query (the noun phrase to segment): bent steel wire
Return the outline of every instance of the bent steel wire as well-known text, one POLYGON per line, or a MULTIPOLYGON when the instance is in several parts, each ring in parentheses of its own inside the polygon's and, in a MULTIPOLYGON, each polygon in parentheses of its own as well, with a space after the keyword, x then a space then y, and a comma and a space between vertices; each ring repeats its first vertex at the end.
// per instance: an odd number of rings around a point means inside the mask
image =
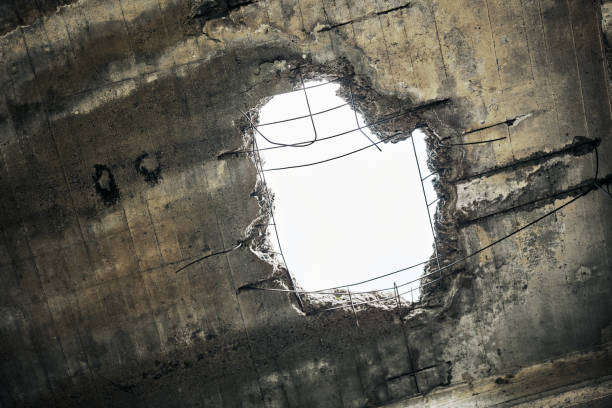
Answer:
MULTIPOLYGON (((358 152, 387 141, 394 137, 399 136, 403 132, 398 132, 374 143, 362 130, 437 104, 448 102, 448 99, 430 102, 404 112, 398 112, 368 125, 360 126, 356 115, 352 90, 349 86, 351 100, 350 104, 355 113, 357 128, 319 139, 312 116, 330 111, 349 104, 344 104, 313 114, 310 108, 306 87, 300 73, 301 88, 293 92, 303 90, 309 111, 309 115, 268 123, 259 126, 286 122, 310 117, 315 135, 314 139, 310 141, 291 144, 284 144, 271 141, 262 133, 247 114, 240 111, 247 119, 254 131, 261 135, 264 139, 275 146, 259 149, 254 137, 252 150, 229 152, 233 153, 251 153, 255 156, 256 168, 264 183, 266 183, 264 172, 291 169, 311 166, 339 159, 358 152), (302 147, 311 145, 318 141, 326 140, 348 134, 357 131, 363 133, 372 144, 363 147, 344 154, 315 162, 269 169, 264 169, 258 157, 258 152, 266 150, 284 147, 302 147)), ((281 256, 288 274, 291 289, 273 288, 267 288, 250 285, 242 286, 240 290, 257 290, 275 292, 295 293, 302 310, 304 308, 299 294, 308 294, 349 296, 349 302, 342 303, 336 306, 316 311, 318 313, 343 308, 350 304, 352 306, 379 302, 392 299, 398 295, 412 294, 414 288, 399 294, 398 288, 420 282, 419 289, 428 286, 455 272, 443 275, 442 272, 498 244, 568 206, 594 189, 598 189, 610 196, 598 183, 599 160, 596 146, 595 148, 596 167, 595 178, 591 187, 559 207, 552 210, 519 228, 483 247, 463 257, 444 266, 440 266, 440 260, 435 239, 435 233, 429 211, 429 206, 438 200, 428 203, 425 195, 425 200, 428 211, 430 226, 434 235, 435 258, 438 268, 431 271, 417 278, 393 287, 368 291, 352 292, 349 288, 396 274, 432 262, 431 258, 425 261, 359 282, 313 291, 297 290, 288 269, 286 260, 282 251, 273 211, 270 211, 281 256), (352 294, 372 294, 386 292, 394 289, 394 295, 389 297, 377 297, 376 299, 353 303, 352 294), (438 278, 422 284, 422 280, 435 274, 439 274, 438 278)), ((461 146, 494 142, 506 139, 507 136, 488 140, 460 143, 438 144, 443 147, 461 146)), ((419 175, 421 183, 433 173, 423 178, 419 168, 419 175)), ((326 85, 331 82, 311 86, 315 87, 326 85)), ((416 149, 412 140, 416 161, 416 149)), ((551 197, 564 194, 560 193, 551 197)))
MULTIPOLYGON (((350 103, 354 113, 355 121, 358 128, 360 128, 360 126, 357 113, 354 102, 354 98, 352 90, 352 86, 349 82, 350 103)), ((376 144, 374 142, 362 129, 359 129, 362 134, 374 145, 376 146, 379 151, 383 150, 376 144)))
POLYGON ((262 124, 258 124, 257 127, 260 128, 266 126, 279 124, 298 120, 307 118, 311 116, 315 116, 335 110, 349 105, 348 102, 327 109, 310 114, 277 121, 271 122, 267 122, 262 124))
MULTIPOLYGON (((398 111, 387 116, 381 119, 357 128, 327 136, 318 138, 317 142, 331 139, 372 127, 419 111, 425 109, 441 104, 445 104, 451 101, 448 98, 447 99, 435 100, 429 102, 404 111, 398 111)), ((241 110, 237 109, 247 120, 252 128, 266 140, 275 145, 273 146, 261 148, 256 150, 257 152, 262 151, 288 147, 303 147, 303 145, 311 142, 301 142, 294 144, 286 144, 270 141, 262 132, 258 130, 258 125, 255 125, 247 114, 241 110)), ((250 149, 246 150, 238 150, 226 152, 224 154, 251 154, 253 150, 250 149)))
MULTIPOLYGON (((459 259, 410 281, 397 285, 394 282, 394 287, 362 292, 350 292, 353 294, 369 294, 386 292, 418 282, 435 274, 440 273, 439 277, 423 284, 418 287, 422 288, 437 282, 445 277, 452 275, 456 270, 444 275, 441 272, 469 259, 482 252, 498 244, 563 209, 597 188, 601 188, 598 183, 599 163, 597 148, 595 148, 596 167, 595 176, 592 186, 583 186, 586 190, 560 206, 550 211, 517 229, 481 248, 459 259)), ((418 264, 382 275, 377 276, 364 281, 354 283, 333 288, 324 289, 320 291, 297 291, 303 294, 322 294, 345 295, 347 293, 337 292, 322 292, 332 290, 340 290, 385 277, 421 265, 431 262, 431 259, 418 264)), ((373 300, 368 300, 360 302, 352 302, 352 306, 375 303, 393 299, 395 295, 384 297, 379 297, 373 300)), ((312 313, 317 313, 339 309, 349 306, 348 301, 332 307, 318 310, 312 313)), ((266 288, 251 286, 244 289, 248 289, 268 291, 291 291, 286 289, 266 288)), ((400 293, 400 295, 412 294, 414 288, 411 287, 410 290, 400 293)))
MULTIPOLYGON (((482 252, 496 245, 539 222, 549 216, 559 211, 584 196, 598 187, 598 170, 599 164, 597 151, 595 148, 596 158, 596 173, 592 186, 584 186, 578 189, 586 188, 586 190, 562 205, 550 211, 530 222, 483 247, 447 265, 441 267, 410 281, 397 285, 397 287, 403 287, 416 282, 450 268, 459 263, 465 261, 482 252)), ((415 267, 429 263, 431 259, 419 263, 362 281, 353 283, 315 291, 299 291, 286 289, 272 288, 264 288, 253 286, 245 286, 244 289, 286 292, 298 292, 304 294, 332 294, 337 295, 342 293, 328 291, 338 290, 359 285, 396 274, 415 267)), ((382 292, 391 290, 394 288, 386 288, 377 290, 358 292, 351 292, 354 294, 365 294, 382 292)), ((565 191, 553 196, 553 197, 565 194, 565 191)), ((410 291, 402 293, 404 294, 409 293, 410 291)))

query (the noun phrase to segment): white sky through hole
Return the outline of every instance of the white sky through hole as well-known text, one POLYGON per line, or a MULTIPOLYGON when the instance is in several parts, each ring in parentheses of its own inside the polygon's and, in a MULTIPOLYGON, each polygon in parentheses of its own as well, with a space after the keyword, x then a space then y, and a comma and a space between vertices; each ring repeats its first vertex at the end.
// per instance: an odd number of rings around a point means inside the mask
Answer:
MULTIPOLYGON (((282 248, 290 271, 297 284, 305 290, 315 290, 347 284, 363 280, 427 260, 433 252, 433 241, 411 141, 408 139, 395 144, 381 143, 382 152, 373 147, 337 160, 313 166, 265 173, 267 184, 274 194, 274 213, 282 248)), ((260 156, 264 169, 302 164, 327 159, 371 144, 361 132, 357 131, 343 136, 318 142, 306 147, 290 147, 261 151, 260 156)), ((303 91, 275 96, 261 108, 259 122, 263 124, 309 114, 303 91)), ((300 120, 259 127, 260 131, 270 140, 282 143, 293 143, 312 140, 314 135, 311 121, 308 117, 300 120)), ((318 136, 322 137, 357 128, 353 110, 349 105, 314 117, 318 136)), ((333 83, 307 90, 311 111, 315 113, 347 102, 336 95, 339 85, 333 83)), ((417 278, 422 274, 423 268, 419 267, 401 273, 351 288, 352 292, 389 288, 417 278)), ((423 177, 430 173, 426 164, 427 158, 423 132, 418 130, 413 133, 423 177)), ((431 177, 424 181, 429 203, 436 198, 431 177)), ((260 135, 256 133, 258 148, 273 146, 260 135)), ((270 226, 271 239, 274 250, 279 251, 274 233, 270 226)), ((414 283, 414 298, 418 297, 418 283, 414 283)), ((373 141, 379 141, 375 135, 364 129, 373 141)), ((365 124, 362 117, 358 115, 361 127, 365 124)), ((409 290, 411 286, 405 286, 399 292, 409 290)), ((433 216, 435 204, 430 207, 433 216)), ((319 83, 310 81, 307 86, 319 83)))

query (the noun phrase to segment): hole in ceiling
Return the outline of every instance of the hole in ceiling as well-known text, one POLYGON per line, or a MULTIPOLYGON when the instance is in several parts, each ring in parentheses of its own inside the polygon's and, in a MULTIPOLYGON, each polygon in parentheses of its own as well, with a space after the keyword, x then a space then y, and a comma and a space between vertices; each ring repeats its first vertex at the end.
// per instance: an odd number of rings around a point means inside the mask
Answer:
MULTIPOLYGON (((308 292, 359 282, 427 260, 432 255, 434 240, 430 221, 435 211, 437 197, 432 183, 435 177, 427 167, 426 135, 418 129, 412 133, 413 141, 409 138, 397 143, 372 143, 381 141, 366 127, 331 139, 327 137, 366 126, 364 119, 352 109, 351 103, 338 96, 339 84, 320 81, 306 82, 306 94, 301 90, 275 96, 260 108, 258 131, 254 133, 267 186, 274 196, 273 207, 275 224, 268 226, 270 245, 278 255, 283 254, 288 269, 297 285, 308 292), (356 151, 369 145, 365 150, 311 166, 293 167, 322 161, 356 151), (420 164, 420 176, 414 154, 420 164), (425 203, 429 203, 430 217, 425 203)), ((352 292, 388 289, 415 280, 399 289, 405 299, 417 301, 419 297, 419 278, 423 272, 422 265, 398 274, 351 287, 352 292)))

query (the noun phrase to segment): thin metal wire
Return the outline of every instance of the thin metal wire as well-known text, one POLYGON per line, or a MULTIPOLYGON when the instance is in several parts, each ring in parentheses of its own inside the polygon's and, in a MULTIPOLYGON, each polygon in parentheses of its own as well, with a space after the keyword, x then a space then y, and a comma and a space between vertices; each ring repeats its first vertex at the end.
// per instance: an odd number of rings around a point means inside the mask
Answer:
MULTIPOLYGON (((354 113, 355 121, 358 128, 360 128, 360 126, 356 109, 354 103, 354 98, 352 90, 352 86, 349 82, 349 87, 350 97, 351 101, 350 102, 352 109, 354 113)), ((374 142, 362 129, 359 129, 362 134, 374 145, 376 146, 378 150, 382 152, 382 149, 376 144, 374 142)))
MULTIPOLYGON (((368 125, 342 132, 329 136, 317 138, 317 142, 331 139, 345 135, 381 124, 405 115, 409 113, 415 112, 413 111, 406 112, 391 116, 368 125)), ((255 125, 251 123, 252 127, 266 140, 275 146, 265 147, 257 150, 259 151, 263 151, 289 147, 306 147, 312 145, 313 141, 300 142, 293 144, 285 144, 271 141, 260 132, 255 125)), ((251 153, 251 150, 238 150, 236 151, 230 151, 224 154, 238 154, 251 153)), ((487 143, 504 139, 503 137, 499 139, 495 139, 471 143, 466 143, 469 144, 487 143)), ((466 145, 467 144, 444 144, 443 147, 450 147, 466 145)), ((432 176, 434 172, 424 178, 425 179, 432 176)), ((240 112, 246 116, 242 111, 240 112)))
MULTIPOLYGON (((442 279, 441 271, 449 268, 474 256, 479 253, 496 245, 504 240, 533 225, 543 219, 553 214, 587 194, 592 189, 589 189, 561 206, 553 210, 518 229, 482 248, 458 260, 422 276, 402 284, 396 287, 403 287, 418 281, 422 284, 422 280, 439 272, 441 276, 424 284, 420 287, 425 287, 437 282, 442 279)), ((251 289, 271 291, 292 292, 300 293, 321 294, 329 293, 335 295, 343 295, 342 293, 334 292, 324 292, 329 290, 346 288, 369 282, 378 279, 421 265, 428 263, 428 260, 415 265, 372 278, 361 282, 317 291, 303 291, 269 288, 250 287, 251 289)), ((358 294, 379 293, 395 289, 393 288, 387 288, 370 291, 353 292, 351 293, 358 294)), ((390 299, 393 297, 384 297, 369 301, 354 303, 352 305, 358 305, 377 302, 390 299)), ((410 293, 412 301, 414 302, 413 292, 414 288, 411 286, 410 290, 400 293, 402 295, 410 293)), ((333 310, 346 306, 345 303, 337 307, 325 309, 320 311, 333 310)), ((595 187, 598 184, 594 183, 595 187)))
MULTIPOLYGON (((387 141, 396 136, 400 135, 401 131, 397 133, 382 139, 377 142, 373 142, 372 144, 359 149, 354 150, 347 153, 319 161, 306 163, 298 165, 286 166, 268 169, 263 169, 264 172, 269 171, 273 171, 284 170, 307 167, 324 163, 345 157, 359 152, 373 146, 378 147, 378 145, 387 141)), ((326 138, 322 138, 308 142, 301 142, 297 144, 277 146, 278 147, 287 147, 291 146, 296 147, 303 147, 311 145, 317 141, 329 139, 333 137, 337 137, 358 130, 357 129, 330 136, 326 138)), ((263 134, 256 129, 259 134, 271 143, 277 144, 264 137, 263 134)), ((258 151, 270 149, 270 148, 259 149, 258 151)), ((425 179, 421 178, 421 183, 425 179)), ((231 153, 240 153, 238 152, 228 152, 231 153)))
MULTIPOLYGON (((343 294, 339 292, 329 292, 336 290, 356 286, 396 274, 425 264, 431 262, 428 260, 404 268, 358 282, 314 291, 310 291, 272 288, 264 288, 248 285, 242 289, 248 289, 277 292, 293 292, 303 294, 325 294, 338 295, 342 296, 343 294)), ((398 286, 401 287, 417 282, 434 274, 442 271, 470 258, 483 251, 497 244, 519 232, 538 222, 542 219, 554 213, 575 201, 579 198, 587 194, 591 189, 584 192, 560 207, 550 212, 486 246, 452 263, 412 280, 398 286)), ((391 290, 394 288, 385 288, 371 291, 353 292, 355 294, 366 294, 377 293, 391 290)), ((599 166, 598 159, 598 152, 595 147, 596 161, 596 170, 595 179, 597 179, 599 166)), ((552 198, 566 193, 564 192, 548 197, 552 198)), ((436 279, 422 286, 427 286, 433 282, 440 280, 436 279)), ((412 297, 413 288, 411 286, 410 292, 412 297)), ((596 186, 598 184, 592 183, 596 186)))
POLYGON ((284 170, 299 168, 307 167, 316 165, 336 160, 360 152, 369 148, 385 142, 401 134, 399 131, 398 133, 382 139, 379 141, 374 143, 355 150, 351 151, 347 153, 322 160, 298 165, 287 166, 275 168, 267 169, 263 169, 264 172, 284 170))
POLYGON ((433 176, 434 175, 438 174, 434 172, 431 173, 423 178, 422 179, 423 181, 433 176))
POLYGON ((427 205, 428 207, 437 202, 440 200, 440 197, 437 197, 436 199, 431 202, 427 203, 427 205))
MULTIPOLYGON (((295 284, 291 275, 289 269, 286 259, 283 252, 279 236, 277 224, 274 216, 274 212, 270 209, 270 215, 272 219, 272 223, 274 227, 275 234, 280 254, 284 264, 287 271, 287 277, 292 289, 295 290, 295 284)), ((267 182, 264 175, 261 162, 259 155, 254 152, 255 163, 257 169, 257 163, 259 163, 259 171, 265 186, 267 186, 267 182)), ((301 298, 299 293, 295 292, 295 295, 301 310, 304 310, 304 306, 301 298)), ((253 149, 255 150, 257 147, 256 137, 253 137, 253 149)))
MULTIPOLYGON (((377 299, 358 302, 352 302, 352 307, 357 306, 365 304, 374 303, 380 302, 383 301, 391 300, 395 298, 395 294, 393 293, 392 295, 383 297, 378 297, 377 299)), ((319 310, 317 310, 313 313, 317 313, 334 310, 341 309, 347 306, 346 302, 336 306, 319 310)), ((409 292, 404 292, 406 293, 400 293, 400 296, 404 294, 409 292)))
MULTIPOLYGON (((428 219, 431 230, 434 243, 434 248, 437 265, 439 270, 440 268, 439 254, 438 252, 436 236, 432 221, 431 220, 431 215, 430 211, 427 197, 423 181, 423 179, 417 154, 414 139, 414 137, 411 137, 411 140, 413 148, 415 160, 417 167, 418 172, 423 194, 425 205, 427 211, 428 219)), ((440 275, 441 277, 441 270, 440 275)))
POLYGON ((356 311, 353 303, 350 289, 348 289, 348 294, 351 305, 355 319, 356 323, 356 326, 359 327, 359 322, 358 320, 356 311))
MULTIPOLYGON (((252 119, 243 111, 239 110, 242 115, 248 120, 252 128, 265 140, 269 143, 274 145, 277 147, 304 147, 312 145, 314 142, 314 140, 304 142, 300 142, 292 144, 286 144, 272 141, 267 137, 260 131, 258 129, 252 121, 252 119)), ((234 152, 228 152, 231 153, 237 154, 241 152, 240 151, 234 152)), ((260 148, 255 151, 260 152, 260 148)))
MULTIPOLYGON (((274 145, 274 146, 262 148, 257 150, 258 152, 261 151, 269 150, 287 147, 304 147, 309 146, 314 143, 313 141, 301 142, 296 143, 292 144, 286 144, 282 143, 274 142, 267 138, 250 119, 244 112, 240 111, 244 116, 248 118, 252 128, 265 139, 265 140, 274 145)), ((327 140, 345 135, 360 130, 360 128, 356 128, 329 136, 317 139, 318 141, 327 140)), ((230 153, 238 154, 239 153, 250 153, 250 151, 235 151, 230 153)), ((362 128, 368 127, 373 125, 367 125, 362 128)))
MULTIPOLYGON (((593 189, 589 189, 557 208, 552 210, 540 217, 507 235, 472 253, 441 268, 440 271, 451 268, 451 267, 472 257, 486 250, 521 231, 531 226, 545 218, 555 213, 576 201, 577 200, 583 197, 593 189)), ((380 298, 373 300, 354 303, 352 304, 355 306, 388 300, 393 298, 393 296, 380 298)), ((318 310, 314 313, 318 313, 343 308, 347 306, 345 302, 339 305, 334 307, 318 310)), ((442 279, 442 276, 436 279, 421 285, 425 287, 434 283, 442 279)), ((418 279, 422 279, 439 271, 433 271, 430 273, 426 274, 418 279)), ((399 288, 416 281, 415 280, 396 286, 399 288)), ((451 271, 443 277, 449 276, 458 271, 451 271)), ((412 291, 412 287, 410 290, 401 293, 400 295, 408 294, 412 291)))
MULTIPOLYGON (((585 192, 575 197, 566 203, 555 209, 554 209, 523 226, 495 241, 460 259, 453 262, 440 268, 440 270, 448 269, 455 265, 472 257, 488 249, 509 238, 531 226, 535 224, 545 218, 555 213, 584 196, 589 192, 593 190, 588 188, 585 192)), ((439 271, 434 271, 422 276, 424 277, 429 276, 439 271)), ((400 287, 404 286, 410 283, 410 282, 398 286, 400 287)))
POLYGON ((308 96, 304 82, 303 77, 300 72, 299 77, 300 75, 300 80, 302 84, 304 94, 308 110, 314 133, 314 138, 312 142, 312 143, 316 142, 316 141, 318 137, 317 130, 314 122, 313 115, 311 110, 309 101, 308 96))
MULTIPOLYGON (((437 249, 437 244, 429 210, 429 205, 433 204, 437 199, 428 204, 423 183, 423 180, 431 176, 434 172, 423 178, 420 169, 413 139, 413 147, 426 204, 430 226, 434 237, 434 244, 438 269, 422 276, 417 279, 404 283, 398 286, 394 282, 394 288, 382 289, 372 291, 354 292, 352 293, 377 293, 395 288, 397 294, 397 287, 402 287, 415 282, 439 272, 440 274, 439 278, 422 285, 422 288, 442 279, 442 270, 447 269, 460 262, 464 261, 477 254, 508 238, 561 209, 587 194, 590 190, 588 190, 556 209, 494 242, 463 258, 449 264, 443 267, 440 266, 439 255, 437 249)), ((290 290, 270 288, 262 288, 251 286, 246 288, 260 290, 286 292, 291 292, 295 293, 301 305, 300 293, 322 294, 327 293, 337 295, 343 295, 342 293, 325 291, 344 288, 348 288, 348 294, 352 305, 357 305, 375 302, 388 299, 389 298, 381 298, 371 301, 353 303, 351 293, 349 287, 368 282, 428 263, 429 260, 418 264, 382 275, 357 283, 316 291, 299 291, 294 289, 290 290)), ((258 171, 260 170, 265 183, 264 171, 270 171, 309 166, 335 160, 356 153, 372 146, 376 146, 381 143, 393 137, 397 136, 402 133, 397 133, 389 137, 360 149, 335 157, 317 162, 294 166, 272 169, 263 169, 260 162, 258 171)), ((310 88, 304 85, 303 78, 301 77, 302 82, 310 117, 315 133, 315 140, 308 142, 304 142, 292 145, 286 144, 277 144, 281 147, 299 146, 314 143, 317 139, 316 129, 310 108, 307 94, 305 90, 310 88)), ((369 127, 415 111, 415 109, 398 115, 389 117, 375 123, 361 127, 357 121, 358 128, 353 130, 323 138, 317 140, 319 141, 336 137, 369 127)), ((442 145, 443 146, 453 146, 484 143, 492 142, 505 139, 505 137, 495 139, 477 142, 473 142, 456 144, 442 145)), ((249 121, 254 129, 265 139, 269 141, 257 128, 246 114, 242 112, 249 121)), ((271 148, 258 149, 254 139, 253 148, 253 154, 262 150, 266 150, 271 148)), ((411 287, 409 291, 403 292, 402 295, 410 293, 413 300, 413 288, 411 287)), ((275 225, 275 232, 280 249, 280 240, 278 236, 278 232, 275 225)), ((286 266, 287 264, 281 249, 281 254, 286 266)), ((322 310, 333 310, 344 306, 342 306, 322 310)), ((433 105, 432 103, 417 108, 422 108, 433 105)), ((595 180, 597 180, 598 162, 597 156, 597 167, 595 180)), ((604 191, 595 181, 594 185, 604 191)), ((326 84, 320 84, 311 87, 321 86, 326 84)), ((292 280, 290 276, 291 285, 294 285, 292 280)), ((353 99, 351 89, 351 100, 353 99)), ((270 216, 274 217, 272 211, 270 216)))
MULTIPOLYGON (((333 291, 345 288, 357 286, 390 276, 424 265, 430 262, 430 259, 416 264, 381 275, 361 281, 340 286, 333 287, 312 291, 298 290, 300 291, 295 291, 302 294, 321 294, 342 295, 342 293, 333 291)), ((253 286, 246 286, 242 289, 262 290, 276 292, 294 292, 294 290, 277 288, 264 288, 253 286)), ((369 291, 353 292, 353 294, 363 294, 376 293, 382 291, 391 290, 389 289, 378 289, 369 291)))
POLYGON ((414 368, 414 362, 412 357, 412 353, 410 349, 408 338, 404 325, 404 322, 401 315, 401 298, 395 282, 394 283, 394 292, 396 296, 397 313, 403 338, 407 353, 409 366, 410 370, 413 374, 412 375, 415 385, 417 392, 420 392, 418 383, 416 375, 414 368))
MULTIPOLYGON (((400 114, 377 121, 371 124, 352 129, 324 137, 318 138, 317 142, 319 142, 336 138, 342 136, 381 124, 405 115, 412 112, 405 112, 407 113, 400 114)), ((276 146, 265 147, 258 150, 259 151, 263 151, 277 149, 287 147, 303 147, 308 146, 313 143, 307 142, 302 142, 294 144, 286 144, 272 143, 276 146), (311 143, 307 145, 306 143, 311 143)), ((250 151, 236 151, 231 153, 250 153, 250 151)), ((263 134, 256 128, 257 134, 258 132, 263 138, 263 134)))
POLYGON ((305 115, 277 121, 264 123, 265 124, 258 124, 257 127, 260 128, 264 126, 272 125, 294 121, 307 118, 311 116, 315 116, 335 110, 349 105, 349 102, 339 105, 320 111, 316 112, 311 115, 305 115))
POLYGON ((396 300, 397 304, 398 312, 401 307, 400 297, 399 296, 399 292, 397 288, 396 282, 393 282, 394 288, 394 292, 396 296, 396 300))
MULTIPOLYGON (((399 133, 386 138, 377 142, 373 142, 361 129, 375 125, 373 124, 360 127, 357 119, 358 128, 323 138, 318 138, 315 124, 311 113, 310 116, 315 135, 314 139, 310 141, 287 144, 274 142, 265 136, 245 113, 240 111, 249 121, 252 128, 264 138, 268 142, 275 145, 267 148, 257 149, 258 152, 264 150, 285 147, 307 147, 318 141, 325 140, 351 133, 358 130, 367 137, 372 144, 362 148, 337 156, 320 161, 291 166, 287 166, 269 169, 262 169, 262 172, 284 170, 307 167, 324 163, 348 156, 364 150, 369 147, 374 146, 382 151, 378 145, 399 134, 399 133)), ((469 144, 473 144, 489 142, 505 139, 505 137, 486 141, 457 144, 448 144, 450 145, 440 144, 443 146, 459 146, 469 144)), ((309 111, 310 113, 310 108, 306 92, 304 90, 309 111)), ((241 151, 227 152, 236 154, 241 153, 241 151)), ((424 179, 420 174, 421 184, 424 179)), ((388 121, 393 118, 387 118, 388 121)), ((415 112, 413 110, 408 112, 415 112)), ((356 116, 356 111, 354 110, 356 116)), ((430 176, 429 174, 426 178, 430 176)), ((352 90, 351 97, 352 99, 352 90)), ((431 225, 431 216, 430 223, 431 225)))
MULTIPOLYGON (((449 269, 458 264, 465 261, 486 250, 494 246, 537 223, 548 216, 552 215, 586 195, 593 188, 589 188, 584 192, 557 208, 552 210, 508 234, 477 250, 457 260, 410 281, 397 285, 398 289, 416 282, 420 282, 425 279, 439 272, 442 277, 441 271, 449 269)), ((331 290, 346 288, 369 282, 389 276, 430 262, 429 260, 395 271, 382 275, 377 276, 363 281, 317 291, 298 291, 286 289, 268 288, 264 288, 253 286, 249 286, 242 289, 247 289, 276 292, 296 292, 302 294, 328 294, 341 295, 341 293, 334 292, 326 293, 331 290)), ((375 290, 359 292, 352 292, 352 294, 366 294, 386 292, 393 290, 393 287, 375 290)), ((357 305, 376 302, 394 298, 391 296, 363 302, 353 303, 357 305)), ((422 287, 426 287, 436 282, 443 278, 439 277, 423 284, 422 287)), ((320 310, 321 311, 340 309, 348 304, 343 303, 337 307, 320 310)), ((401 296, 410 293, 415 289, 411 286, 410 290, 400 293, 401 296)), ((444 277, 449 276, 447 273, 444 277)))
MULTIPOLYGON (((393 113, 388 116, 374 122, 357 128, 342 132, 329 136, 318 138, 318 142, 331 139, 355 132, 364 129, 372 127, 407 115, 439 104, 443 104, 449 102, 449 99, 444 99, 442 100, 437 100, 420 105, 406 111, 401 112, 401 111, 393 113)), ((310 142, 301 142, 294 144, 286 144, 274 142, 270 142, 273 146, 257 149, 257 152, 287 147, 301 147, 307 144, 310 145, 310 142)), ((269 139, 259 131, 248 115, 239 109, 238 110, 250 123, 254 130, 262 136, 265 140, 269 139)), ((226 152, 225 154, 251 154, 252 150, 239 150, 226 152)))
MULTIPOLYGON (((384 297, 378 297, 377 299, 358 302, 353 302, 353 306, 357 306, 367 304, 375 303, 394 299, 395 294, 384 297)), ((327 311, 340 309, 348 306, 348 301, 337 306, 332 307, 324 309, 317 310, 312 313, 318 313, 327 311)), ((435 279, 420 286, 425 287, 435 283, 443 279, 439 277, 440 278, 435 279)), ((405 294, 411 293, 412 296, 413 287, 412 289, 399 293, 399 296, 407 295, 405 294)), ((393 287, 385 290, 388 291, 393 290, 393 287)), ((397 285, 397 288, 401 287, 406 284, 401 285, 397 285)), ((357 292, 352 292, 353 294, 357 294, 357 292)), ((450 276, 449 274, 443 277, 450 276)))

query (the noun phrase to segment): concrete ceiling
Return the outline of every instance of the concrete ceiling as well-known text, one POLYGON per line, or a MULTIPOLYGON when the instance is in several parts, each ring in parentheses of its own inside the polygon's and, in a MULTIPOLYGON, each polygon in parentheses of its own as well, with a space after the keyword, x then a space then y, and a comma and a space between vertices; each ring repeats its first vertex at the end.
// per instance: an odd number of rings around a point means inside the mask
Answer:
POLYGON ((608 40, 610 3, 591 0, 460 0, 366 1, 83 0, 3 3, 0 22, 0 229, 0 406, 189 406, 260 407, 481 406, 548 406, 563 397, 569 406, 610 402, 612 319, 612 201, 604 191, 612 179, 608 40), (430 137, 430 169, 439 173, 438 193, 442 196, 435 222, 444 266, 469 255, 573 200, 568 206, 445 271, 440 284, 430 285, 421 303, 396 307, 394 302, 316 313, 331 304, 305 296, 301 306, 293 294, 248 290, 252 285, 271 288, 292 287, 287 274, 254 253, 264 248, 270 200, 248 153, 227 154, 251 146, 246 123, 239 110, 255 109, 268 97, 294 88, 298 66, 305 77, 343 78, 356 89, 357 105, 371 122, 398 112, 406 113, 378 128, 382 135, 425 126, 430 137), (176 270, 202 257, 207 257, 176 274, 176 270))

